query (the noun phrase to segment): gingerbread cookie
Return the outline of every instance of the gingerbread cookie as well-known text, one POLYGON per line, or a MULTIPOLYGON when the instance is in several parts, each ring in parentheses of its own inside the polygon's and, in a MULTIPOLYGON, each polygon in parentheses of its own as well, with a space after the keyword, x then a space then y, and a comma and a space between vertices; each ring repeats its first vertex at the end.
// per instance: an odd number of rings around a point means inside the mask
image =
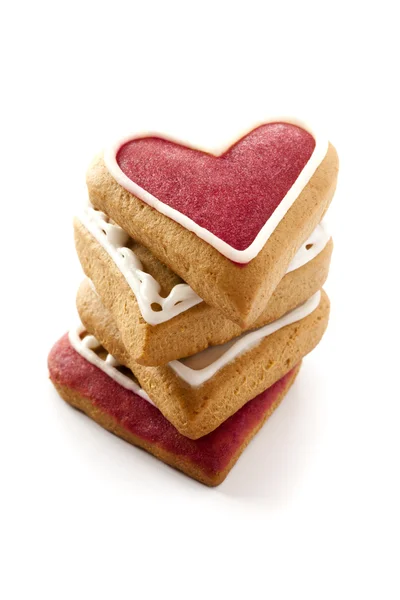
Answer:
POLYGON ((98 339, 111 355, 133 372, 142 387, 168 420, 185 436, 196 439, 210 433, 251 399, 272 385, 284 375, 318 344, 326 328, 329 315, 329 300, 324 292, 318 292, 303 304, 274 322, 258 329, 243 334, 224 345, 212 347, 186 359, 172 361, 165 366, 147 367, 132 361, 124 346, 121 335, 110 313, 104 308, 98 295, 88 285, 85 290, 86 300, 81 303, 80 317, 87 331, 98 339))
POLYGON ((87 181, 91 203, 103 211, 189 284, 199 297, 242 327, 246 327, 254 323, 263 310, 298 249, 320 222, 330 203, 336 184, 338 161, 335 149, 304 125, 284 120, 275 120, 256 127, 217 155, 194 149, 159 136, 152 135, 132 137, 117 144, 94 162, 88 173, 87 181))
POLYGON ((121 372, 93 338, 86 350, 82 350, 83 356, 74 349, 66 335, 54 345, 48 361, 51 380, 62 398, 71 405, 85 413, 105 428, 125 440, 144 449, 167 464, 185 473, 189 476, 209 486, 219 485, 225 478, 247 445, 281 401, 294 381, 300 366, 296 366, 279 381, 252 400, 210 434, 198 440, 190 440, 178 432, 149 400, 136 383, 129 371, 121 372))
MULTIPOLYGON (((148 250, 128 236, 121 227, 109 221, 105 214, 87 206, 82 216, 75 220, 75 235, 77 252, 86 275, 90 278, 105 307, 111 311, 131 360, 150 366, 162 365, 173 360, 194 354, 210 346, 224 343, 237 336, 250 327, 242 328, 228 319, 218 310, 201 301, 195 292, 148 250)), ((288 271, 278 285, 262 313, 251 327, 257 328, 275 320, 305 301, 322 287, 327 277, 332 249, 332 241, 324 226, 320 224, 300 248, 288 267, 288 271)), ((78 308, 85 298, 85 293, 78 295, 78 308)))

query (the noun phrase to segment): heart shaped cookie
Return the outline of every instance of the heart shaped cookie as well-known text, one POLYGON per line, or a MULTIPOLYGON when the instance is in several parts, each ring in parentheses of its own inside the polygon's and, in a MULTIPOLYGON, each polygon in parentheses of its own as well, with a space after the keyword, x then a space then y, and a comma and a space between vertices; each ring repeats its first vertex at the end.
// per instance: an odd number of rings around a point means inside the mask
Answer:
POLYGON ((91 353, 95 360, 83 356, 74 348, 66 335, 56 343, 50 353, 48 361, 51 380, 59 393, 64 400, 88 415, 106 429, 133 444, 142 448, 164 462, 207 485, 216 486, 223 481, 248 443, 279 404, 295 379, 301 365, 296 366, 272 386, 253 399, 211 433, 200 439, 192 440, 179 433, 157 408, 144 399, 139 386, 125 385, 123 380, 133 383, 129 378, 114 369, 94 352, 105 353, 104 349, 96 347, 91 353), (118 375, 114 378, 110 377, 110 370, 114 370, 118 375), (106 369, 99 367, 99 363, 106 365, 106 369))
POLYGON ((132 236, 150 249, 163 262, 187 281, 201 298, 241 325, 248 325, 258 317, 300 245, 318 224, 326 210, 334 191, 337 172, 337 156, 332 146, 296 121, 274 120, 257 126, 233 144, 227 145, 218 155, 191 147, 157 135, 133 136, 118 143, 105 152, 104 159, 96 161, 87 175, 90 199, 94 206, 104 211, 132 236))
POLYGON ((312 133, 294 123, 280 122, 270 122, 255 128, 217 155, 197 149, 157 136, 135 137, 118 143, 106 153, 105 160, 110 173, 123 187, 151 206, 195 233, 228 258, 239 263, 246 263, 254 258, 314 172, 328 150, 326 140, 313 137, 312 133))

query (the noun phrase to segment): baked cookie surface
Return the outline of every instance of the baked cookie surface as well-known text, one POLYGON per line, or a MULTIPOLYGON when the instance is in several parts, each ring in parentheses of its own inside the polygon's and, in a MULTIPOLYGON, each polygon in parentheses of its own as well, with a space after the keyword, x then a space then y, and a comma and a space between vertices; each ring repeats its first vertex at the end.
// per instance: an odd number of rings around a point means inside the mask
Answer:
POLYGON ((296 366, 279 381, 250 402, 213 432, 198 440, 190 440, 179 433, 165 418, 158 409, 138 394, 123 387, 100 369, 81 356, 72 346, 67 335, 54 345, 50 353, 48 361, 50 377, 55 387, 63 399, 74 407, 84 412, 103 427, 127 441, 142 448, 167 464, 182 471, 191 477, 209 486, 216 486, 223 481, 247 445, 281 401, 292 384, 301 365, 296 366))
MULTIPOLYGON (((218 310, 201 301, 185 282, 164 265, 146 248, 129 237, 121 228, 108 222, 107 218, 90 208, 88 216, 74 221, 76 247, 84 272, 92 282, 104 305, 111 312, 121 334, 125 347, 133 360, 149 366, 161 365, 173 360, 194 354, 212 345, 223 344, 251 327, 243 328, 228 319, 218 310), (131 254, 131 264, 121 263, 118 253, 131 254), (112 245, 107 239, 107 234, 119 242, 112 245), (108 227, 107 233, 103 232, 102 227, 108 227), (175 302, 171 308, 170 299, 175 302), (160 310, 153 311, 154 306, 160 310)), ((289 271, 279 283, 266 306, 251 328, 256 328, 275 320, 305 301, 324 285, 328 273, 332 248, 332 241, 324 226, 319 225, 298 251, 289 266, 289 271)), ((81 302, 85 302, 85 295, 82 291, 77 297, 78 311, 81 302)), ((89 284, 83 284, 82 290, 89 284)))
POLYGON ((213 347, 183 361, 172 361, 167 366, 147 367, 132 361, 123 343, 121 335, 111 314, 102 304, 99 297, 89 286, 86 290, 86 301, 81 304, 80 317, 87 331, 94 336, 110 354, 134 373, 140 384, 167 419, 185 436, 196 439, 210 433, 251 399, 272 385, 283 376, 319 343, 327 326, 329 315, 329 300, 324 292, 316 294, 304 304, 275 322, 257 330, 246 333, 222 346, 213 347))

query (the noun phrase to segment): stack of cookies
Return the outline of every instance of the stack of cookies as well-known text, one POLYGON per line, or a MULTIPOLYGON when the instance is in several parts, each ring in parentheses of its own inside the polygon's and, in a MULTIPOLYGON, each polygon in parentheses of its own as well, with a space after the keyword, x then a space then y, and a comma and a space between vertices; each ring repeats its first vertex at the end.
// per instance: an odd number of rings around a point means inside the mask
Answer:
POLYGON ((302 358, 316 347, 326 330, 330 303, 322 287, 328 274, 333 243, 322 221, 334 193, 339 166, 334 147, 302 123, 286 119, 263 122, 217 153, 194 148, 164 136, 152 134, 132 136, 119 142, 93 161, 88 173, 89 202, 75 222, 76 249, 86 277, 78 290, 77 303, 81 324, 56 343, 49 356, 50 377, 62 398, 110 431, 209 486, 221 483, 247 444, 282 400, 298 373, 302 358))

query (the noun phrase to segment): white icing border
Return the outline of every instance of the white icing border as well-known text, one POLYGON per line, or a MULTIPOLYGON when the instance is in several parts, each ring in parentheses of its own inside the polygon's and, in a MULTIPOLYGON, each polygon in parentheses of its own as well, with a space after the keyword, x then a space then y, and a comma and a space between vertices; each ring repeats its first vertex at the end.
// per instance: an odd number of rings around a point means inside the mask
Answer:
POLYGON ((71 329, 68 334, 69 340, 72 346, 82 357, 102 371, 121 386, 133 392, 155 406, 145 391, 141 387, 128 377, 114 368, 120 364, 112 355, 108 354, 106 360, 102 360, 92 349, 101 346, 100 342, 92 335, 86 336, 83 341, 80 337, 82 333, 86 331, 84 326, 81 323, 77 328, 71 329))
MULTIPOLYGON (((202 302, 202 300, 187 283, 177 284, 166 298, 159 296, 160 285, 150 274, 143 272, 141 262, 133 251, 123 246, 129 236, 123 229, 116 224, 110 224, 105 214, 88 205, 83 214, 79 219, 84 226, 106 251, 124 277, 135 296, 143 318, 149 325, 157 325, 173 318, 183 312, 202 302), (154 311, 152 307, 153 302, 161 307, 161 311, 154 311)), ((321 222, 299 249, 289 266, 287 272, 295 270, 312 260, 323 250, 330 238, 325 224, 321 222), (312 248, 306 249, 308 244, 312 244, 312 248)), ((97 293, 92 281, 91 283, 92 289, 97 293)))
POLYGON ((203 369, 196 370, 189 367, 178 360, 171 361, 168 365, 182 380, 192 387, 199 387, 214 376, 218 371, 258 344, 266 337, 274 333, 285 326, 292 324, 308 316, 318 307, 321 297, 321 292, 319 291, 301 305, 279 319, 256 330, 241 335, 233 345, 229 342, 223 345, 228 347, 227 351, 215 361, 203 369))
POLYGON ((306 241, 301 246, 289 265, 286 274, 298 269, 314 259, 319 254, 323 251, 328 242, 331 238, 331 236, 324 221, 322 221, 314 230, 306 241), (308 250, 307 246, 311 246, 308 250))
POLYGON ((292 205, 307 184, 326 155, 328 148, 328 141, 325 137, 315 133, 312 128, 300 120, 288 117, 278 117, 259 122, 213 153, 217 156, 225 152, 237 141, 259 126, 269 123, 286 123, 298 126, 312 135, 316 143, 313 153, 295 182, 267 221, 261 229, 252 243, 245 250, 237 250, 206 229, 200 226, 190 218, 164 203, 148 192, 125 175, 117 163, 116 157, 119 150, 124 144, 135 139, 149 137, 157 137, 198 150, 205 150, 196 147, 167 135, 161 133, 151 132, 140 134, 133 134, 118 141, 104 152, 104 162, 112 177, 126 190, 161 213, 175 221, 202 239, 231 261, 244 264, 248 263, 257 256, 292 205))
POLYGON ((183 312, 202 302, 202 300, 188 284, 176 284, 166 298, 159 295, 161 287, 154 277, 143 271, 141 262, 137 256, 131 249, 124 247, 129 237, 127 233, 118 225, 109 223, 106 215, 89 205, 79 220, 107 252, 125 278, 135 296, 144 320, 151 325, 157 325, 173 318, 183 312), (160 306, 161 310, 157 311, 153 310, 152 303, 160 306))

